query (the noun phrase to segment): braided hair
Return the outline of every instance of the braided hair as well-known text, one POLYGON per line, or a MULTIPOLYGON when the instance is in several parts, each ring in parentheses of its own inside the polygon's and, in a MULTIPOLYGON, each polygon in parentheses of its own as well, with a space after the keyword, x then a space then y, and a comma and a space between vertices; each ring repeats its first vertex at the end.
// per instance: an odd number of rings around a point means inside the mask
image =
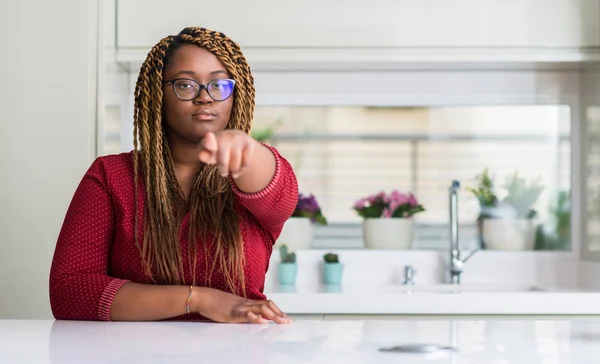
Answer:
POLYGON ((140 252, 146 274, 157 284, 184 284, 184 259, 191 269, 195 285, 198 242, 203 240, 206 274, 209 283, 215 268, 221 271, 231 292, 245 295, 244 268, 245 263, 239 219, 234 207, 235 199, 228 179, 220 176, 216 166, 204 165, 196 177, 187 202, 176 179, 173 161, 165 132, 162 113, 163 83, 163 70, 169 65, 175 52, 183 45, 192 44, 204 48, 216 56, 236 82, 231 116, 226 128, 250 132, 255 103, 254 80, 247 62, 238 45, 223 33, 196 27, 187 27, 175 36, 168 36, 160 40, 150 51, 141 67, 135 90, 134 117, 134 174, 136 211, 138 202, 138 180, 143 177, 145 184, 145 208, 143 212, 143 238, 140 244, 138 231, 140 218, 136 212, 134 226, 134 238, 140 252), (187 260, 183 257, 179 236, 179 226, 187 210, 190 214, 188 236, 189 246, 187 260), (212 262, 208 262, 207 245, 211 241, 213 250, 212 262))

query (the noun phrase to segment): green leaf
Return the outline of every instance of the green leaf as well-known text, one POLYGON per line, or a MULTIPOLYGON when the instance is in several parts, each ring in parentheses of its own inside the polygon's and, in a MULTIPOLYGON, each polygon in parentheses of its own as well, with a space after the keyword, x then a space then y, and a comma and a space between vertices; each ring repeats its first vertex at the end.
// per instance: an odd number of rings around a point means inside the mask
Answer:
POLYGON ((537 214, 532 207, 538 199, 545 188, 539 184, 540 178, 532 182, 528 185, 527 181, 523 178, 519 176, 516 170, 512 177, 509 178, 505 186, 508 192, 508 196, 503 200, 513 206, 521 217, 532 218, 537 214))
POLYGON ((362 209, 358 209, 352 208, 356 211, 357 211, 358 215, 364 218, 377 218, 381 217, 383 210, 383 205, 373 205, 362 209))
POLYGON ((327 225, 328 223, 326 219, 322 214, 318 214, 315 219, 316 219, 315 222, 316 223, 320 225, 327 225))
POLYGON ((273 128, 268 127, 266 128, 259 129, 252 131, 251 136, 253 137, 252 138, 260 142, 264 142, 271 138, 273 136, 274 132, 273 128))

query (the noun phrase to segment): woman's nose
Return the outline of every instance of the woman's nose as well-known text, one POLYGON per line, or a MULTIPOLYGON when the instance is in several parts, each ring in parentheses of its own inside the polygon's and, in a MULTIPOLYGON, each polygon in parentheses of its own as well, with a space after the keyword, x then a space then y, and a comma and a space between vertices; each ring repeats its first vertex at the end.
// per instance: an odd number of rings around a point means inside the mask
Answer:
POLYGON ((205 86, 200 90, 199 94, 193 101, 198 104, 211 103, 214 101, 208 93, 208 91, 205 86))

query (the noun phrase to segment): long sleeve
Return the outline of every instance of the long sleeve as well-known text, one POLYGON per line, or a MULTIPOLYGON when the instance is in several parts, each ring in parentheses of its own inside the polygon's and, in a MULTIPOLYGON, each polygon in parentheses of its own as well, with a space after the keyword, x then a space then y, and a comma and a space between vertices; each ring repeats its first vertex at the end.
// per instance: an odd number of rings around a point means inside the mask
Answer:
POLYGON ((275 157, 276 163, 276 168, 274 176, 268 185, 262 190, 258 192, 249 194, 245 193, 238 189, 234 182, 232 183, 233 189, 243 207, 244 207, 253 215, 272 241, 273 244, 280 234, 284 224, 294 211, 298 200, 298 185, 296 177, 292 167, 286 159, 280 155, 278 151, 271 146, 265 145, 269 148, 275 157))
POLYGON ((69 206, 57 241, 50 273, 50 301, 53 314, 56 319, 87 320, 110 320, 110 307, 117 292, 128 281, 108 276, 108 266, 114 227, 114 215, 110 198, 105 169, 101 159, 96 159, 82 179, 69 206))

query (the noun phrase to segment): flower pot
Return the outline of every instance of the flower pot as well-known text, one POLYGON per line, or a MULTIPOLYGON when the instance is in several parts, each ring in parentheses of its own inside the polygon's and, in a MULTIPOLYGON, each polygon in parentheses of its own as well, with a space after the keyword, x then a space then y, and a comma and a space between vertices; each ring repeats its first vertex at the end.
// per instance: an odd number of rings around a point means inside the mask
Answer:
POLYGON ((414 233, 414 219, 392 218, 369 218, 364 220, 362 224, 364 245, 367 249, 410 249, 413 247, 414 233))
POLYGON ((294 251, 310 249, 312 248, 313 238, 314 235, 313 230, 313 226, 309 218, 301 217, 290 217, 285 223, 282 231, 276 243, 276 248, 282 244, 286 244, 290 251, 294 251))
POLYGON ((535 225, 532 219, 484 219, 482 222, 482 236, 486 249, 493 250, 533 250, 535 241, 535 225))
POLYGON ((343 270, 343 263, 324 263, 324 278, 325 284, 330 285, 340 285, 342 280, 343 270))
POLYGON ((294 285, 296 280, 297 272, 297 263, 279 263, 278 268, 278 280, 280 285, 294 285))

